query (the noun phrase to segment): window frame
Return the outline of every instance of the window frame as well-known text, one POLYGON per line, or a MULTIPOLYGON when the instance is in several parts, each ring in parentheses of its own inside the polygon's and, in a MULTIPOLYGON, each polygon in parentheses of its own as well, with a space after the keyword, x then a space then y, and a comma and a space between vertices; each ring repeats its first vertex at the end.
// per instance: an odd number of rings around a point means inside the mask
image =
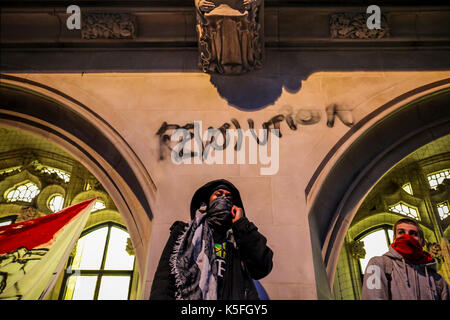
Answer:
MULTIPOLYGON (((7 189, 6 190, 3 195, 3 199, 9 204, 10 203, 17 203, 21 204, 22 203, 30 205, 41 192, 42 191, 36 183, 29 179, 27 179, 18 183, 7 189), (12 200, 8 198, 8 195, 12 192, 16 190, 20 187, 22 186, 26 186, 27 184, 31 184, 37 187, 37 192, 34 197, 32 197, 30 201, 29 201, 22 199, 17 199, 12 201, 12 200)), ((29 186, 27 186, 27 191, 29 188, 29 186)))
POLYGON ((60 211, 65 208, 64 207, 65 198, 63 194, 59 193, 52 193, 48 198, 46 202, 46 207, 53 213, 55 213, 60 211), (50 202, 57 196, 59 196, 63 199, 63 203, 62 204, 61 209, 57 210, 58 211, 53 211, 51 207, 49 206, 51 206, 50 202))
POLYGON ((450 211, 444 219, 443 219, 439 213, 439 208, 440 206, 444 207, 445 206, 450 210, 450 201, 446 200, 442 202, 436 204, 436 208, 440 221, 444 221, 446 219, 450 217, 450 211))
POLYGON ((426 174, 426 178, 429 188, 433 190, 436 190, 442 182, 440 184, 437 180, 439 179, 432 179, 430 178, 431 176, 443 173, 445 177, 444 180, 446 179, 450 179, 450 168, 445 168, 440 170, 426 174), (430 181, 432 180, 436 180, 437 184, 435 186, 431 186, 430 181), (444 173, 449 172, 449 176, 444 173))
MULTIPOLYGON (((391 242, 389 237, 388 230, 394 231, 393 230, 393 225, 387 224, 384 224, 380 225, 374 226, 364 231, 357 235, 354 239, 354 241, 362 241, 362 239, 374 232, 381 230, 384 230, 385 238, 389 248, 392 242, 391 242)), ((358 261, 358 266, 361 279, 361 281, 363 281, 364 273, 363 269, 362 271, 361 259, 357 259, 358 261)))
POLYGON ((421 221, 421 214, 418 208, 402 200, 399 201, 393 205, 388 206, 387 209, 389 213, 397 214, 408 218, 414 219, 419 222, 421 221), (403 205, 409 209, 410 210, 412 209, 416 211, 417 215, 417 217, 412 216, 414 215, 409 215, 403 212, 401 212, 393 211, 392 208, 394 208, 398 205, 403 205))
MULTIPOLYGON (((93 300, 98 300, 98 296, 100 291, 101 280, 103 276, 129 276, 130 280, 128 289, 127 300, 131 299, 130 298, 133 281, 133 277, 136 263, 136 256, 134 257, 133 264, 133 268, 130 270, 104 270, 106 259, 107 249, 108 249, 111 232, 112 227, 116 227, 130 234, 124 226, 110 221, 96 225, 83 231, 77 241, 84 236, 90 233, 105 227, 108 228, 100 269, 96 270, 76 270, 77 274, 81 276, 85 275, 88 276, 96 276, 97 278, 95 287, 93 300)), ((75 272, 71 268, 74 258, 73 256, 70 256, 66 264, 60 292, 59 293, 58 300, 65 300, 64 298, 66 294, 69 277, 74 275, 75 272), (68 269, 72 271, 67 272, 68 269)))

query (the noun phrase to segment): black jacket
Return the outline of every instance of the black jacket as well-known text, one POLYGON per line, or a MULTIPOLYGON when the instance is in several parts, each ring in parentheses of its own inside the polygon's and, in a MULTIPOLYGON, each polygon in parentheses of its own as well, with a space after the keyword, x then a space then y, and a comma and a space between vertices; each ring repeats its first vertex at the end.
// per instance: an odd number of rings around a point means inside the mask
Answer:
MULTIPOLYGON (((218 298, 225 300, 258 300, 258 295, 252 279, 258 280, 268 275, 272 269, 272 264, 273 252, 266 244, 267 240, 263 235, 259 233, 257 227, 244 216, 235 222, 232 227, 233 234, 236 242, 236 248, 230 245, 227 249, 227 263, 222 292, 218 292, 218 298)), ((170 229, 170 236, 164 249, 155 274, 151 290, 150 299, 161 300, 171 300, 175 299, 175 281, 174 277, 170 272, 169 260, 175 243, 187 224, 177 220, 170 229)), ((203 193, 205 186, 208 190, 215 185, 224 183, 228 184, 235 189, 233 185, 225 180, 216 180, 199 189, 193 197, 191 205, 191 218, 192 212, 198 204, 198 195, 203 193)), ((236 205, 243 206, 239 194, 236 188, 233 198, 236 205)))

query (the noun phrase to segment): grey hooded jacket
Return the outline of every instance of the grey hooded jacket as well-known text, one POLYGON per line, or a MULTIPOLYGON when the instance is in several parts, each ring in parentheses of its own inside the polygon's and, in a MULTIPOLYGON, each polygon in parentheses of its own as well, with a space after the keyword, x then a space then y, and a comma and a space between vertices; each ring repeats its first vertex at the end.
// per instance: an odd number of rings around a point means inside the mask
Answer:
POLYGON ((444 278, 436 272, 436 263, 435 261, 422 265, 415 265, 411 264, 406 260, 393 248, 389 246, 389 251, 382 256, 373 257, 369 262, 367 266, 363 281, 362 300, 450 300, 449 287, 444 278))

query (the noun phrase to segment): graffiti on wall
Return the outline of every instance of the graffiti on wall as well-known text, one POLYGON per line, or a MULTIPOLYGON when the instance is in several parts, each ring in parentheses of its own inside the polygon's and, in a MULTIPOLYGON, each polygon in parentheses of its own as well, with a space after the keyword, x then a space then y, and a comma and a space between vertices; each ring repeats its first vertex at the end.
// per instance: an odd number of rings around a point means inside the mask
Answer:
MULTIPOLYGON (((294 110, 291 106, 286 106, 282 112, 274 116, 262 123, 261 127, 265 133, 261 136, 256 133, 254 120, 250 118, 247 119, 248 130, 258 145, 265 145, 268 141, 268 132, 272 131, 277 133, 278 138, 282 138, 282 125, 284 122, 289 130, 296 131, 302 126, 315 125, 322 121, 323 114, 320 110, 314 109, 300 109, 294 110)), ((170 152, 174 151, 171 142, 173 142, 171 137, 174 132, 181 129, 185 132, 188 132, 190 136, 183 139, 194 139, 195 135, 195 127, 194 122, 182 125, 178 124, 170 124, 164 121, 156 133, 159 139, 159 159, 164 160, 170 152)), ((220 146, 215 143, 216 136, 214 134, 209 136, 206 141, 201 142, 201 146, 199 152, 203 153, 212 147, 215 149, 226 148, 229 142, 227 138, 227 131, 233 129, 240 132, 244 129, 238 119, 233 118, 218 128, 209 127, 208 129, 217 131, 221 133, 223 137, 222 142, 220 146)), ((352 127, 354 123, 354 117, 352 111, 334 104, 325 108, 325 113, 326 125, 331 128, 335 125, 336 118, 340 120, 345 126, 352 127)), ((187 153, 182 148, 177 151, 182 158, 191 157, 193 158, 199 155, 192 151, 187 153)), ((239 151, 241 146, 243 137, 239 136, 234 146, 234 150, 239 151)))

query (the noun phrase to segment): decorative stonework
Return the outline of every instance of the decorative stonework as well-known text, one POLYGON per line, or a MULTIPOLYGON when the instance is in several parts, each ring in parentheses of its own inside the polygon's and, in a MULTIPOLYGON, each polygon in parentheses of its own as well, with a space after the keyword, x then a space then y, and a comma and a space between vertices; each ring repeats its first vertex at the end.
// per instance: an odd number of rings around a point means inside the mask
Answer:
POLYGON ((365 258, 366 252, 364 248, 364 242, 362 241, 352 241, 349 245, 350 251, 353 257, 357 259, 361 259, 365 258))
POLYGON ((195 4, 197 13, 197 27, 199 51, 200 55, 199 62, 200 66, 204 72, 224 74, 241 74, 261 67, 263 56, 263 45, 261 21, 262 20, 261 9, 263 5, 263 0, 195 0, 195 4))
POLYGON ((82 35, 82 39, 134 39, 136 36, 137 25, 135 16, 131 14, 113 13, 88 13, 83 16, 81 33, 82 35))
POLYGON ((332 39, 377 39, 389 37, 389 29, 385 15, 381 15, 381 29, 373 29, 371 30, 367 28, 367 21, 368 15, 361 13, 339 13, 331 15, 330 22, 330 31, 332 39))
POLYGON ((444 262, 443 261, 443 254, 441 246, 439 243, 428 243, 427 246, 427 248, 429 252, 432 256, 434 258, 440 263, 444 262))
POLYGON ((15 223, 16 223, 45 216, 45 214, 32 207, 22 207, 20 211, 20 213, 15 221, 15 223))
POLYGON ((134 249, 132 245, 131 238, 127 238, 126 249, 125 249, 127 253, 131 256, 135 255, 134 249))

